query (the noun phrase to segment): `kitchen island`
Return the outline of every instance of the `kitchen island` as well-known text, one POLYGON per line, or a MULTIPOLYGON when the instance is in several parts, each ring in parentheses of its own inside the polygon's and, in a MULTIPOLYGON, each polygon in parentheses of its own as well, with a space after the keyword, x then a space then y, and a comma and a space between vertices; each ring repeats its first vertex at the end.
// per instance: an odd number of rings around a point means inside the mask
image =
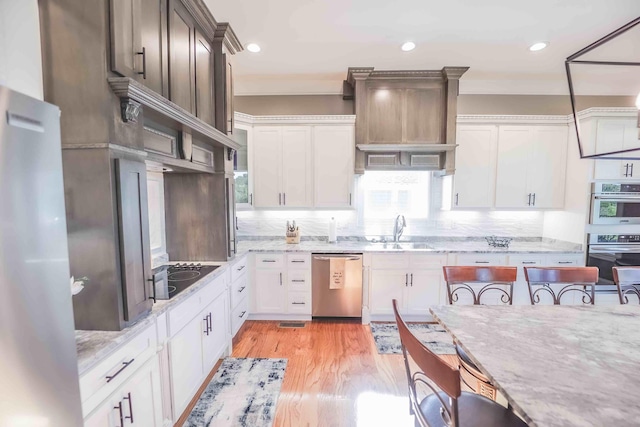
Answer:
POLYGON ((532 426, 558 427, 573 426, 637 426, 640 413, 637 397, 640 393, 640 385, 635 374, 640 364, 640 307, 631 305, 603 306, 462 306, 432 307, 431 313, 463 348, 472 360, 501 392, 516 411, 532 426))

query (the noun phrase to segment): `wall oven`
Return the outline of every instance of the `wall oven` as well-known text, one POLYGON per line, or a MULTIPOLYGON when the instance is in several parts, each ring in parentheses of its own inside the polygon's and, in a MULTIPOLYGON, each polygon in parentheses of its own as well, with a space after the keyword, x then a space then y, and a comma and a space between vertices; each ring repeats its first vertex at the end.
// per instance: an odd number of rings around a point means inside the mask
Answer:
POLYGON ((594 182, 592 186, 591 215, 591 224, 617 225, 624 224, 640 224, 640 182, 594 182))
POLYGON ((603 285, 612 285, 611 287, 604 290, 615 291, 613 276, 612 267, 616 266, 621 267, 640 266, 640 234, 590 234, 588 238, 587 261, 586 266, 594 266, 599 268, 599 279, 598 284, 603 285))

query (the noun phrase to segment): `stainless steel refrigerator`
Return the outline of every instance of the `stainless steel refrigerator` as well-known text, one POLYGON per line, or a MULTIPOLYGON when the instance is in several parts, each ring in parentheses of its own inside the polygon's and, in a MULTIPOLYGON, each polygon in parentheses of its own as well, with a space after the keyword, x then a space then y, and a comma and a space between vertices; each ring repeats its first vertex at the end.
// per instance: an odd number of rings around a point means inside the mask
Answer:
POLYGON ((60 110, 56 106, 34 99, 0 86, 0 427, 35 427, 82 426, 82 421, 72 305, 70 287, 60 137, 60 110))

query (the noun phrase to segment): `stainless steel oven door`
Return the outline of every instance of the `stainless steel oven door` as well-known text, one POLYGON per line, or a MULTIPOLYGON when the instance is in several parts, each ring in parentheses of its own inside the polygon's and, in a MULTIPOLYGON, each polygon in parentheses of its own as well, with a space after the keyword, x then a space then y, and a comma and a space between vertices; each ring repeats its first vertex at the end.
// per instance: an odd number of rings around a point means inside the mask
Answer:
POLYGON ((591 224, 619 225, 622 224, 640 224, 640 197, 621 197, 613 198, 594 195, 592 199, 591 220, 591 224))
POLYGON ((616 266, 621 267, 636 266, 640 266, 640 245, 590 245, 588 249, 586 266, 594 266, 599 268, 599 279, 598 284, 605 285, 614 285, 613 274, 612 267, 616 266))

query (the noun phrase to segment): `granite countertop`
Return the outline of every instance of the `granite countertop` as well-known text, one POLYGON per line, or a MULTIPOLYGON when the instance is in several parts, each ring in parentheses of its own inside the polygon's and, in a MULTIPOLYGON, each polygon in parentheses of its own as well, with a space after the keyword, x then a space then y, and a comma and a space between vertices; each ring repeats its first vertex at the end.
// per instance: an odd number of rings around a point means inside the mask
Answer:
POLYGON ((369 241, 358 239, 350 239, 340 240, 336 243, 329 243, 325 240, 319 240, 313 239, 303 240, 298 244, 287 244, 284 238, 271 238, 243 240, 238 242, 238 253, 255 252, 313 252, 336 253, 355 253, 370 252, 391 253, 414 252, 437 253, 583 253, 582 246, 569 242, 545 239, 514 239, 508 248, 498 248, 489 246, 484 239, 462 239, 458 238, 450 239, 443 238, 421 239, 421 241, 402 241, 398 243, 373 243, 369 241))
POLYGON ((443 306, 431 308, 432 314, 460 344, 471 358, 505 396, 514 408, 523 416, 530 426, 558 427, 573 426, 636 426, 640 417, 638 399, 640 388, 636 373, 640 364, 640 308, 636 305, 610 306, 443 306))
POLYGON ((228 267, 241 260, 248 252, 312 252, 335 253, 359 253, 366 252, 389 253, 417 252, 430 253, 582 253, 581 246, 566 242, 540 239, 514 239, 509 248, 495 248, 488 246, 485 240, 462 238, 421 238, 414 242, 386 243, 374 243, 358 238, 348 238, 340 240, 336 243, 328 243, 325 239, 308 238, 299 244, 286 244, 284 238, 272 238, 253 238, 239 242, 236 258, 228 263, 213 262, 204 264, 217 265, 221 266, 172 299, 155 303, 151 312, 133 324, 121 331, 76 331, 79 373, 81 375, 92 367, 122 344, 154 322, 156 317, 179 304, 212 280, 225 273, 228 267))
POLYGON ((151 312, 127 327, 120 331, 94 331, 76 330, 76 339, 79 375, 82 375, 123 344, 155 322, 157 317, 168 310, 176 306, 216 278, 224 274, 230 266, 244 258, 239 254, 235 259, 227 263, 213 262, 205 262, 201 264, 216 265, 221 267, 213 271, 170 300, 161 300, 154 304, 151 312))

